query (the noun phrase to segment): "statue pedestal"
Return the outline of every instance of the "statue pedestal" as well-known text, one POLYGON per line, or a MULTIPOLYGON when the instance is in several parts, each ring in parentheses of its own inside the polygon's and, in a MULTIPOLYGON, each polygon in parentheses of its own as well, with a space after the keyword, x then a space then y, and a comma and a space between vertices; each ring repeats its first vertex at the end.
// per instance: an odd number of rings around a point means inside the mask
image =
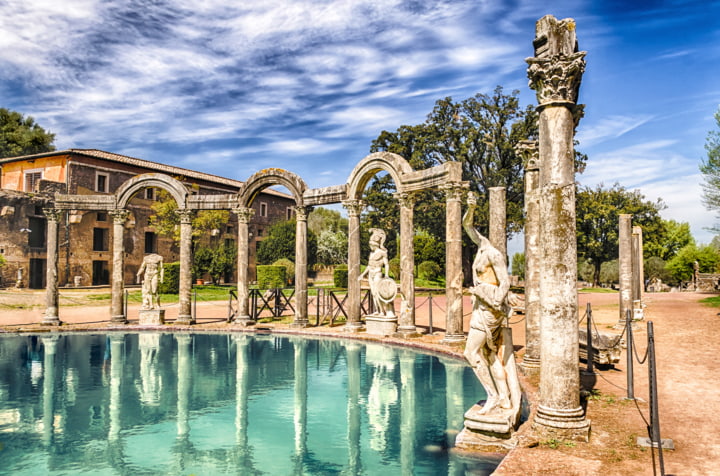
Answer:
POLYGON ((398 319, 397 316, 389 317, 372 314, 365 316, 365 321, 366 333, 369 334, 385 336, 391 336, 396 332, 398 319))
POLYGON ((461 448, 475 450, 482 450, 489 447, 513 447, 514 443, 512 437, 519 422, 520 408, 504 409, 496 408, 487 414, 480 414, 483 406, 477 403, 465 413, 464 428, 458 435, 456 439, 456 446, 461 448))
POLYGON ((147 310, 139 310, 139 325, 165 325, 165 309, 149 309, 147 310))

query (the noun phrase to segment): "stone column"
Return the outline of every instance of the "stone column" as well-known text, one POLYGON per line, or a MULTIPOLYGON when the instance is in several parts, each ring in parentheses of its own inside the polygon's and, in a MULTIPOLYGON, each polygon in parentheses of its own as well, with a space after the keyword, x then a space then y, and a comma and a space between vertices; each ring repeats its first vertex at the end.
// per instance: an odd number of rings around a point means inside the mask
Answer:
POLYGON ((506 266, 508 262, 507 249, 507 233, 506 189, 505 187, 489 187, 489 241, 497 250, 501 252, 505 258, 506 266))
POLYGON ((295 317, 291 327, 308 327, 307 270, 307 216, 312 207, 295 206, 296 216, 296 250, 295 273, 295 317))
POLYGON ((193 210, 183 209, 177 211, 180 217, 180 260, 179 283, 179 311, 176 323, 183 325, 188 325, 196 323, 193 315, 192 317, 191 299, 192 281, 191 271, 192 251, 192 224, 193 210))
POLYGON ((618 266, 619 276, 619 319, 616 327, 621 328, 625 326, 627 310, 632 312, 633 306, 633 265, 632 232, 632 214, 620 214, 619 219, 618 242, 619 250, 618 266))
POLYGON ((540 294, 539 288, 540 270, 540 244, 539 237, 540 225, 539 196, 539 173, 538 146, 537 141, 522 141, 517 148, 517 152, 522 155, 525 168, 524 198, 525 218, 524 234, 525 252, 525 350, 522 363, 522 367, 526 374, 538 374, 540 367, 540 294))
POLYGON ((247 207, 239 207, 232 210, 237 214, 238 219, 237 266, 237 287, 238 313, 233 322, 245 326, 254 324, 255 322, 249 314, 249 287, 248 278, 249 256, 249 241, 248 224, 254 214, 254 209, 247 207))
POLYGON ((541 360, 538 410, 532 425, 539 434, 560 439, 587 440, 590 426, 580 402, 577 296, 577 260, 574 159, 573 141, 576 124, 582 114, 582 108, 576 105, 580 83, 585 66, 585 52, 578 52, 574 20, 568 19, 559 21, 549 14, 536 23, 535 57, 527 59, 530 87, 537 92, 539 119, 540 194, 540 239, 541 253, 540 276, 540 354, 541 360))
POLYGON ((463 290, 462 253, 462 233, 461 202, 465 187, 462 183, 451 183, 443 187, 446 194, 446 332, 443 342, 461 342, 465 340, 465 335, 463 331, 463 311, 462 294, 463 290))
POLYGON ((46 310, 41 325, 54 326, 58 326, 62 323, 59 318, 59 301, 58 278, 58 222, 61 215, 61 211, 53 208, 44 208, 43 211, 47 219, 47 243, 46 266, 46 310))
POLYGON ((414 224, 413 217, 414 213, 415 197, 407 193, 400 193, 395 195, 400 205, 400 277, 401 281, 400 288, 402 297, 397 333, 404 337, 408 337, 417 334, 417 330, 415 326, 414 256, 414 224))
POLYGON ((633 319, 643 319, 643 312, 642 304, 644 289, 644 274, 643 247, 642 228, 639 226, 632 226, 632 247, 633 259, 632 263, 633 281, 633 319))
POLYGON ((360 318, 361 291, 359 278, 360 274, 360 217, 364 204, 361 200, 347 200, 342 203, 348 212, 348 295, 347 322, 344 330, 351 332, 357 332, 363 327, 360 318))
POLYGON ((124 324, 128 323, 126 310, 124 306, 124 245, 123 241, 124 237, 124 225, 130 211, 123 209, 116 209, 109 212, 113 219, 113 260, 111 292, 111 324, 124 324))

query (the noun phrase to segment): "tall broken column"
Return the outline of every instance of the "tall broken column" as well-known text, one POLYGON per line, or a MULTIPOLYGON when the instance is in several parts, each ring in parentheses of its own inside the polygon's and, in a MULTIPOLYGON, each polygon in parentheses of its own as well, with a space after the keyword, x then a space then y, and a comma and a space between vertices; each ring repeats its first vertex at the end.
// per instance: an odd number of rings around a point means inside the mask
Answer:
POLYGON ((540 200, 540 313, 540 382, 538 411, 533 421, 533 428, 540 434, 560 439, 587 440, 590 426, 580 402, 577 296, 577 253, 575 213, 574 130, 582 114, 582 107, 576 104, 581 80, 585 67, 584 52, 578 52, 575 31, 575 22, 571 19, 559 20, 548 14, 537 22, 534 42, 535 56, 527 60, 530 87, 537 92, 539 119, 540 200))
POLYGON ((507 221, 506 198, 506 187, 489 187, 489 234, 488 238, 491 244, 499 251, 503 254, 506 264, 508 263, 507 250, 507 221))
POLYGON ((626 320, 626 315, 629 310, 632 314, 633 304, 633 291, 632 287, 633 273, 632 233, 631 214, 619 214, 618 246, 619 298, 619 319, 616 327, 621 328, 625 326, 626 320))
POLYGON ((516 148, 517 153, 522 156, 525 170, 524 185, 524 200, 525 222, 524 230, 525 260, 525 351, 521 365, 526 374, 538 374, 540 366, 540 252, 540 239, 539 180, 540 165, 538 158, 538 141, 522 141, 516 148))
POLYGON ((644 274, 643 247, 642 228, 639 226, 632 226, 632 289, 633 311, 633 318, 638 320, 643 318, 643 308, 642 304, 644 288, 644 274))

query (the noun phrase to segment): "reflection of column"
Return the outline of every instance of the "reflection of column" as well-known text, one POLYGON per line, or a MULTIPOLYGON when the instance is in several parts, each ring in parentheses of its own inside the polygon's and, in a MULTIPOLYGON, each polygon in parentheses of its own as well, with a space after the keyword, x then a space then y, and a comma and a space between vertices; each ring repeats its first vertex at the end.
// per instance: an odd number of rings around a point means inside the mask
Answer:
MULTIPOLYGON (((447 359, 441 361, 444 365, 446 377, 446 414, 447 422, 446 443, 449 448, 454 446, 456 437, 460 430, 464 429, 464 416, 465 408, 463 396, 463 376, 464 370, 467 366, 459 361, 447 359)), ((449 468, 448 475, 465 474, 461 465, 456 458, 451 457, 449 460, 449 468)))
POLYGON ((360 353, 361 349, 361 345, 353 342, 348 342, 345 346, 346 350, 346 354, 348 378, 347 389, 348 394, 347 407, 348 429, 347 437, 348 441, 348 474, 362 474, 360 452, 361 420, 360 407, 360 387, 361 381, 360 362, 361 358, 360 353))
POLYGON ((462 292, 463 275, 462 268, 462 239, 461 200, 464 188, 461 183, 447 184, 444 188, 446 195, 446 332, 444 342, 456 342, 465 340, 463 329, 463 315, 462 292))
POLYGON ((140 385, 138 389, 142 404, 149 406, 156 406, 159 404, 162 391, 162 378, 158 373, 157 365, 161 334, 153 333, 140 333, 138 337, 138 346, 140 353, 140 385))
POLYGON ((625 326, 627 310, 632 312, 632 302, 633 298, 632 287, 632 233, 631 214, 619 214, 619 231, 618 235, 619 251, 618 267, 619 271, 619 320, 617 326, 621 328, 625 326))
POLYGON ((402 299, 397 332, 403 335, 410 335, 418 333, 415 326, 415 302, 414 279, 414 228, 413 217, 415 198, 413 195, 406 193, 395 194, 400 205, 400 274, 402 299))
POLYGON ((295 444, 295 464, 296 474, 303 474, 302 468, 304 455, 306 451, 307 433, 307 341, 301 338, 291 339, 294 347, 294 418, 295 444))
POLYGON ((44 317, 41 323, 43 325, 59 326, 61 323, 58 312, 59 301, 58 280, 57 272, 58 268, 58 222, 61 213, 59 209, 45 208, 43 211, 47 219, 47 231, 46 278, 46 309, 44 317))
POLYGON ((238 275, 237 284, 238 314, 233 322, 243 325, 249 325, 254 323, 249 314, 249 287, 248 278, 249 256, 249 243, 248 224, 254 213, 254 209, 247 207, 239 207, 232 210, 238 215, 238 242, 237 259, 238 275))
POLYGON ((576 105, 581 80, 585 67, 584 52, 577 52, 576 30, 574 20, 568 19, 559 21, 548 14, 536 23, 535 56, 527 60, 530 84, 537 94, 539 118, 539 135, 541 234, 540 296, 541 322, 540 326, 541 358, 539 403, 533 426, 539 433, 561 439, 588 439, 589 423, 586 419, 579 398, 577 302, 577 260, 574 156, 573 141, 576 122, 582 114, 582 106, 576 105))
POLYGON ((364 203, 359 200, 345 200, 342 205, 347 209, 349 225, 348 228, 348 295, 347 322, 344 330, 355 332, 359 330, 362 326, 360 319, 361 291, 359 278, 360 274, 360 216, 364 203))
POLYGON ((123 288, 124 290, 124 224, 130 212, 123 209, 116 209, 109 212, 113 219, 113 258, 112 271, 111 294, 111 322, 114 324, 127 324, 127 315, 123 305, 124 301, 123 288))
POLYGON ((54 418, 55 408, 54 404, 55 366, 55 359, 58 337, 53 335, 52 337, 43 337, 42 339, 44 350, 44 360, 43 365, 44 369, 43 386, 43 442, 46 446, 50 446, 53 442, 54 432, 54 418))
POLYGON ((506 263, 508 262, 507 251, 507 240, 506 223, 507 219, 506 202, 506 187, 489 187, 489 241, 495 248, 503 254, 506 263))
POLYGON ((295 274, 295 295, 296 305, 294 322, 292 324, 293 327, 308 327, 307 277, 307 217, 310 207, 299 206, 295 208, 296 214, 296 251, 295 274))
POLYGON ((401 468, 402 474, 414 475, 415 437, 415 417, 416 411, 414 370, 415 356, 414 352, 405 350, 400 352, 399 358, 400 362, 401 384, 401 408, 400 455, 401 468))
POLYGON ((522 155, 525 168, 524 200, 525 210, 525 224, 524 229, 525 251, 525 351, 523 358, 522 366, 527 374, 536 374, 540 367, 540 322, 539 279, 540 253, 539 232, 540 224, 539 203, 539 162, 537 141, 522 141, 517 147, 517 152, 522 155))
POLYGON ((398 402, 399 394, 394 375, 397 350, 392 347, 369 343, 366 347, 366 365, 374 367, 373 376, 367 399, 367 408, 370 446, 374 451, 385 453, 389 447, 390 421, 392 409, 398 402))
POLYGON ((248 451, 248 399, 250 354, 249 354, 251 337, 243 334, 233 336, 236 346, 236 417, 235 421, 236 427, 236 444, 241 455, 247 455, 248 451))
POLYGON ((184 209, 176 211, 180 217, 180 261, 179 284, 179 312, 177 320, 177 324, 194 324, 195 321, 192 315, 191 306, 191 289, 192 285, 191 280, 192 240, 192 221, 193 211, 184 209))
POLYGON ((188 438, 190 429, 189 424, 189 408, 190 392, 192 381, 191 366, 191 353, 190 349, 192 337, 187 334, 175 334, 175 338, 177 342, 177 421, 178 439, 186 440, 188 438))
POLYGON ((112 442, 117 440, 121 429, 121 422, 120 418, 121 406, 121 387, 123 371, 123 347, 125 340, 125 334, 110 334, 109 338, 110 342, 110 354, 111 358, 110 381, 109 414, 109 426, 108 441, 112 442))

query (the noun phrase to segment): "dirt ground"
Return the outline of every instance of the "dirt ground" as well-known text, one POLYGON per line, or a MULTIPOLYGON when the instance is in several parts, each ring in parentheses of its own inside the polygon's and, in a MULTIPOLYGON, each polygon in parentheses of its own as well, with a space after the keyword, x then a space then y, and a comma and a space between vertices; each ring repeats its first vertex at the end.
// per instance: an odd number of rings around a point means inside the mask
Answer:
MULTIPOLYGON (((715 373, 720 370, 717 358, 719 309, 702 305, 698 301, 710 295, 691 293, 658 293, 645 295, 644 321, 639 322, 634 332, 638 357, 644 356, 647 343, 647 321, 653 321, 656 350, 660 428, 662 439, 672 439, 675 449, 663 451, 664 470, 667 475, 705 475, 720 474, 720 443, 717 438, 720 428, 720 401, 715 373)), ((510 452, 496 473, 503 475, 641 475, 660 474, 657 451, 639 447, 636 442, 638 436, 648 436, 645 419, 649 419, 648 365, 634 364, 634 400, 627 400, 627 375, 626 350, 619 363, 611 368, 596 368, 596 374, 582 379, 590 393, 587 399, 587 418, 591 420, 591 435, 588 443, 537 440, 524 424, 520 431, 522 444, 510 452)), ((0 290, 0 332, 48 331, 37 325, 42 318, 44 294, 40 292, 0 290)), ((104 328, 108 325, 109 313, 108 304, 94 305, 87 298, 87 291, 62 290, 60 295, 62 331, 104 328)), ((618 322, 618 294, 579 293, 579 308, 583 314, 589 301, 600 332, 620 333, 612 327, 618 322)), ((448 347, 441 343, 444 320, 444 297, 436 296, 433 301, 435 334, 412 340, 412 345, 458 354, 463 347, 448 347)), ((198 329, 226 329, 227 302, 197 303, 198 329)), ((523 359, 524 323, 521 315, 512 324, 518 360, 523 359)), ((428 326, 427 298, 418 298, 417 325, 428 326)), ((532 402, 537 391, 538 377, 524 378, 525 391, 532 402)), ((338 334, 342 327, 323 327, 298 331, 315 334, 338 334)), ((166 305, 167 320, 171 322, 177 314, 177 305, 166 305)), ((134 327, 133 316, 137 316, 137 305, 131 305, 129 310, 130 328, 134 327)), ((282 324, 270 325, 280 332, 298 332, 282 324)), ((470 302, 466 302, 466 330, 470 302)), ((309 320, 314 323, 312 309, 309 320)))

